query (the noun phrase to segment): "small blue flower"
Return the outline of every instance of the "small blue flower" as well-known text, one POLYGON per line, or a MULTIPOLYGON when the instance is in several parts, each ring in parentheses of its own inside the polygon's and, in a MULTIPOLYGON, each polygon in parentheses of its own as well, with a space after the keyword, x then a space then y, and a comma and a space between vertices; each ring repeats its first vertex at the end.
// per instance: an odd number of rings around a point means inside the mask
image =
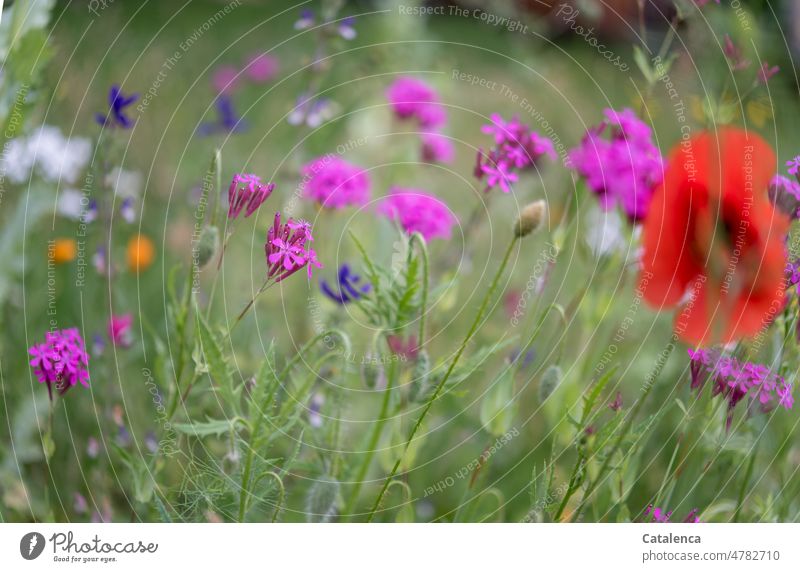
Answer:
POLYGON ((339 23, 338 30, 339 35, 346 40, 352 40, 357 36, 356 31, 353 25, 355 21, 355 17, 346 17, 339 23))
POLYGON ((294 24, 294 28, 297 30, 301 30, 309 28, 313 26, 315 22, 314 17, 314 12, 309 9, 305 9, 301 11, 300 17, 294 24))
POLYGON ((134 202, 131 197, 126 197, 122 202, 120 208, 120 213, 123 219, 129 224, 134 222, 136 213, 135 214, 134 202))
POLYGON ((95 117, 96 121, 102 126, 115 126, 127 129, 133 126, 133 121, 125 115, 125 108, 134 103, 139 98, 138 94, 133 94, 127 97, 122 92, 118 85, 114 85, 110 88, 108 96, 109 110, 106 114, 97 113, 95 117))
POLYGON ((360 299, 364 295, 370 290, 370 285, 366 284, 360 285, 361 278, 357 275, 353 274, 348 264, 343 264, 339 269, 337 277, 337 289, 332 288, 327 281, 323 280, 319 283, 322 291, 328 298, 341 305, 360 299))
POLYGON ((232 99, 228 96, 224 95, 220 95, 215 102, 216 111, 218 116, 215 122, 202 124, 199 129, 200 135, 210 135, 217 132, 230 133, 238 133, 246 130, 247 124, 242 118, 238 117, 234 109, 232 99))

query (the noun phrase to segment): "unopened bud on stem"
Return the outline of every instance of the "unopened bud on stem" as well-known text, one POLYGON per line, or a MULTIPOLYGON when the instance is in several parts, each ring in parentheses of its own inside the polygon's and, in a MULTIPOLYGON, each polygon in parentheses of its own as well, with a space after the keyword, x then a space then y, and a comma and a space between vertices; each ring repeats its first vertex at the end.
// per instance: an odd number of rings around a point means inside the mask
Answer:
POLYGON ((542 224, 547 214, 547 203, 543 200, 539 200, 525 206, 522 210, 519 217, 514 226, 514 232, 516 237, 523 237, 537 230, 542 224))

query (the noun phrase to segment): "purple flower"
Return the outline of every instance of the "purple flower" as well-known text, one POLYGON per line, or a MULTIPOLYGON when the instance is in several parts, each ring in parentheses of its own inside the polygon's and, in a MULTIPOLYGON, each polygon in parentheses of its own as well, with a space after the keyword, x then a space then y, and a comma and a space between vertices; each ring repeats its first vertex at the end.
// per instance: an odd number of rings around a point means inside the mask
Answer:
POLYGON ((800 210, 800 182, 777 174, 771 181, 768 190, 768 195, 771 202, 782 212, 787 215, 793 220, 799 219, 798 213, 800 210))
POLYGON ((138 94, 132 94, 126 98, 118 85, 114 85, 109 89, 108 100, 109 110, 106 114, 98 113, 95 116, 96 121, 102 126, 120 127, 126 129, 130 128, 133 124, 132 120, 125 115, 125 108, 134 103, 138 98, 138 94))
POLYGON ((355 21, 355 17, 349 17, 342 19, 338 26, 338 32, 341 37, 346 40, 352 40, 357 36, 356 31, 353 25, 355 21))
POLYGON ((438 163, 449 164, 454 160, 455 152, 452 144, 449 138, 439 133, 433 132, 421 134, 422 149, 421 153, 423 161, 431 163, 438 163))
POLYGON ((109 320, 107 327, 108 336, 114 346, 129 347, 132 343, 132 338, 131 329, 133 322, 133 315, 129 313, 121 316, 112 316, 109 320))
POLYGON ((487 155, 479 151, 474 175, 480 180, 487 176, 485 192, 499 186, 503 192, 510 192, 511 188, 508 183, 518 181, 517 172, 535 167, 544 155, 555 161, 557 156, 551 140, 538 134, 516 117, 507 122, 498 114, 491 114, 492 123, 482 127, 483 132, 493 136, 494 146, 487 155))
POLYGON ((766 85, 772 77, 776 75, 781 69, 777 66, 772 66, 771 68, 767 62, 763 62, 763 63, 757 75, 757 79, 759 83, 766 85))
POLYGON ((134 205, 134 201, 132 197, 127 197, 122 200, 120 207, 120 214, 125 221, 130 224, 134 222, 136 213, 134 205))
POLYGON ((265 249, 268 271, 268 277, 276 282, 284 280, 302 268, 307 267, 308 277, 311 277, 312 267, 322 268, 322 264, 318 261, 315 251, 309 247, 313 240, 310 223, 303 221, 295 221, 290 218, 282 225, 280 213, 276 213, 273 225, 268 231, 265 249))
POLYGON ((313 26, 315 22, 315 18, 314 13, 311 9, 303 9, 301 12, 300 17, 294 24, 294 29, 299 30, 307 29, 313 26))
POLYGON ((717 349, 688 350, 691 361, 691 387, 701 392, 707 380, 712 380, 712 396, 720 395, 728 401, 728 415, 726 421, 726 429, 730 429, 736 405, 746 397, 753 403, 758 405, 763 412, 768 412, 777 405, 790 410, 793 406, 793 398, 790 384, 782 377, 771 371, 767 366, 750 362, 742 363, 733 357, 724 355, 717 349))
POLYGON ((340 266, 337 276, 337 284, 333 287, 325 280, 320 281, 320 287, 323 293, 330 299, 338 304, 343 305, 359 299, 364 295, 370 291, 370 284, 358 284, 361 280, 360 276, 353 274, 348 264, 344 264, 340 266))
POLYGON ((236 220, 244 209, 245 211, 245 218, 252 216, 271 194, 275 187, 275 183, 263 184, 258 176, 251 174, 236 174, 233 178, 228 190, 228 201, 229 207, 227 216, 229 220, 236 220))
POLYGON ((602 207, 607 210, 616 205, 621 206, 631 222, 638 222, 646 216, 653 193, 663 179, 664 161, 659 151, 652 141, 651 129, 629 109, 618 112, 611 109, 605 109, 606 120, 598 126, 589 130, 578 147, 571 150, 569 156, 574 168, 580 176, 584 178, 589 188, 598 195, 602 207), (605 133, 609 138, 602 138, 605 133))
POLYGON ((613 402, 609 404, 609 407, 612 411, 617 412, 621 410, 623 406, 623 401, 621 392, 618 391, 613 402))
MULTIPOLYGON (((669 523, 672 515, 672 511, 666 511, 658 507, 654 507, 651 503, 644 511, 644 517, 650 517, 651 522, 664 523, 669 523)), ((697 515, 699 511, 696 508, 691 510, 683 520, 684 523, 699 523, 700 521, 697 515)))
POLYGON ((786 166, 788 167, 788 172, 789 174, 797 177, 800 172, 800 155, 786 162, 786 166))
POLYGON ((750 67, 750 61, 744 58, 740 48, 736 46, 730 36, 726 34, 724 40, 724 53, 728 60, 733 71, 740 71, 750 67))
POLYGON ((378 208, 380 214, 390 219, 397 220, 404 230, 409 233, 418 232, 428 241, 434 238, 450 239, 452 232, 452 228, 458 221, 443 201, 419 189, 392 187, 388 196, 383 199, 378 208))
POLYGON ((257 83, 265 83, 273 79, 278 73, 280 66, 278 58, 272 55, 264 53, 260 53, 250 57, 243 71, 250 80, 257 83))
POLYGON ((400 76, 389 87, 386 92, 386 96, 390 103, 396 116, 401 120, 414 119, 423 127, 432 128, 443 125, 447 120, 446 112, 440 103, 438 93, 425 82, 416 78, 408 76, 400 76))
POLYGON ((39 383, 46 383, 52 400, 52 391, 53 385, 61 396, 71 387, 79 383, 85 387, 89 387, 88 355, 85 349, 84 341, 77 328, 70 328, 61 330, 50 331, 45 334, 45 343, 32 345, 29 349, 29 354, 34 358, 29 362, 39 383))
POLYGON ((238 85, 240 74, 239 70, 237 68, 227 65, 229 66, 222 66, 216 69, 212 78, 212 83, 214 88, 218 94, 230 94, 238 85))
POLYGON ((215 121, 201 124, 197 132, 202 136, 207 136, 216 133, 238 133, 246 130, 247 126, 247 122, 238 116, 234 108, 232 99, 226 95, 219 95, 215 101, 215 106, 217 117, 215 121))
POLYGON ((291 125, 300 125, 304 123, 308 126, 313 128, 317 127, 332 117, 334 113, 334 105, 328 98, 315 98, 305 92, 298 96, 295 106, 287 117, 287 122, 291 125))
POLYGON ((308 407, 308 418, 310 426, 317 428, 321 427, 323 423, 323 418, 321 414, 321 409, 325 402, 324 395, 320 392, 315 392, 311 397, 308 407))
POLYGON ((314 201, 323 207, 337 209, 344 208, 348 206, 361 206, 367 203, 370 197, 370 180, 366 171, 333 155, 323 155, 308 163, 301 168, 301 174, 304 180, 303 185, 303 196, 314 201))

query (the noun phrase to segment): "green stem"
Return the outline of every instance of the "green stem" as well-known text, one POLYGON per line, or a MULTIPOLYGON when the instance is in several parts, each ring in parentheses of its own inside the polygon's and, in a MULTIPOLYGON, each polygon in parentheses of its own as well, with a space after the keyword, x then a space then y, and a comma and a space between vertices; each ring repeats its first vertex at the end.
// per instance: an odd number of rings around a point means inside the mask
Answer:
POLYGON ((356 503, 381 436, 389 414, 390 399, 396 376, 396 362, 392 361, 390 364, 390 369, 387 376, 387 386, 385 388, 379 416, 373 427, 373 431, 368 442, 364 457, 355 477, 353 489, 344 510, 344 515, 350 515, 354 509, 356 503))
MULTIPOLYGON (((577 508, 570 519, 571 522, 575 522, 589 499, 603 478, 608 468, 631 428, 635 419, 638 415, 654 386, 658 375, 663 368, 663 364, 657 374, 652 377, 645 386, 642 394, 631 410, 625 423, 610 452, 606 457, 595 478, 591 481, 584 494, 577 508)), ((676 337, 673 333, 673 337, 668 346, 668 351, 664 360, 670 355, 675 346, 676 337)))
POLYGON ((416 231, 411 237, 409 244, 411 248, 415 242, 419 247, 423 261, 423 284, 421 308, 418 341, 418 347, 423 349, 425 337, 425 323, 427 311, 427 305, 429 289, 429 258, 426 243, 424 237, 416 231))
POLYGON ((507 265, 514 247, 519 237, 515 236, 511 240, 499 267, 488 290, 485 295, 474 320, 469 330, 441 381, 437 385, 435 390, 427 401, 419 418, 413 427, 400 455, 385 482, 368 516, 368 522, 371 522, 382 501, 390 482, 396 475, 401 462, 423 421, 441 392, 469 343, 475 334, 482 320, 488 304, 496 289, 507 265))

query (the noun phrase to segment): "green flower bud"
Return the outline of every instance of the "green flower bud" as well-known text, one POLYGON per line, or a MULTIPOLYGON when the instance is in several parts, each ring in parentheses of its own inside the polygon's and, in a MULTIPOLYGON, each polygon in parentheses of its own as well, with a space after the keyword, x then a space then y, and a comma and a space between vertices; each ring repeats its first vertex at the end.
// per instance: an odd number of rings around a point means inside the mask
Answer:
POLYGON ((545 370, 540 379, 539 385, 538 398, 541 403, 545 402, 550 395, 557 389, 563 377, 562 369, 557 365, 551 365, 545 370))

